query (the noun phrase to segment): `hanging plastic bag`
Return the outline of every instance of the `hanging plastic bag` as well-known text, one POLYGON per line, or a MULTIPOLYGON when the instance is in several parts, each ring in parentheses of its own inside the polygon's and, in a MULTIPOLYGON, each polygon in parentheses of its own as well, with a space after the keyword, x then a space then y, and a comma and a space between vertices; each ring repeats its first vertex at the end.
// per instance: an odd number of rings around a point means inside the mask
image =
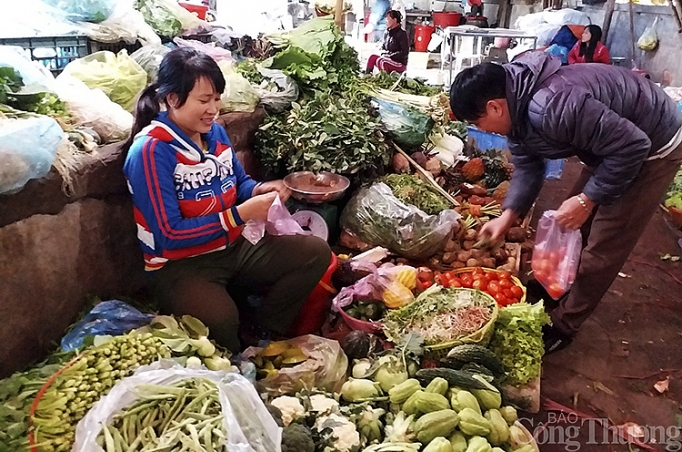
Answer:
POLYGON ((154 317, 154 315, 148 314, 144 314, 121 300, 111 300, 99 303, 68 333, 61 339, 61 347, 63 351, 70 351, 82 346, 84 339, 89 336, 108 335, 114 336, 124 334, 129 331, 147 325, 154 317))
POLYGON ((80 80, 69 75, 60 77, 55 84, 55 91, 59 98, 66 104, 66 108, 77 125, 91 128, 98 134, 102 143, 108 143, 126 139, 129 135, 132 128, 133 120, 133 115, 118 104, 111 101, 101 89, 91 89, 80 80))
POLYGON ((580 230, 566 229, 555 220, 555 211, 545 211, 538 224, 535 246, 533 252, 531 265, 533 270, 535 279, 542 284, 549 294, 556 300, 565 294, 571 288, 576 276, 582 250, 582 236, 580 230))
POLYGON ((646 28, 644 32, 640 37, 637 42, 637 46, 642 50, 647 51, 653 51, 657 48, 659 40, 656 29, 657 23, 660 17, 656 17, 652 25, 646 28))
POLYGON ((133 53, 131 54, 131 58, 137 62, 145 71, 147 74, 147 82, 152 83, 156 78, 160 64, 164 57, 171 49, 163 45, 151 45, 142 47, 133 53))
POLYGON ((243 377, 236 373, 198 369, 187 369, 169 360, 163 360, 148 366, 144 366, 138 369, 133 376, 124 379, 114 386, 110 392, 96 403, 77 426, 73 452, 104 452, 103 448, 96 443, 103 424, 110 423, 115 415, 134 403, 139 399, 142 385, 172 385, 191 378, 206 379, 216 384, 224 418, 224 427, 227 439, 225 446, 230 452, 280 452, 282 429, 278 427, 253 386, 243 377))
POLYGON ((434 121, 428 116, 416 110, 407 107, 401 104, 374 98, 372 102, 377 106, 381 122, 385 126, 389 133, 399 145, 409 148, 414 148, 423 144, 426 140, 434 125, 434 121))
POLYGON ((180 38, 175 38, 174 43, 179 47, 189 47, 207 54, 208 55, 217 62, 226 61, 230 63, 234 63, 234 59, 230 51, 213 45, 204 43, 200 41, 191 39, 187 40, 180 38))
POLYGON ((55 159, 56 154, 64 137, 64 132, 54 119, 46 116, 21 119, 0 119, 0 194, 7 194, 19 191, 29 180, 44 177, 49 171, 55 159))
POLYGON ((275 236, 298 235, 305 235, 310 233, 303 230, 280 200, 278 195, 274 200, 268 211, 267 221, 255 221, 251 220, 247 222, 242 232, 242 236, 248 240, 253 245, 257 244, 264 236, 266 231, 270 235, 275 236))
POLYGON ((221 112, 254 112, 260 100, 258 95, 247 79, 235 71, 232 64, 224 60, 217 63, 223 73, 226 83, 225 90, 221 97, 221 112))
POLYGON ((256 87, 256 91, 260 98, 260 103, 270 112, 275 113, 279 113, 289 109, 292 103, 298 99, 299 95, 299 90, 298 86, 292 78, 286 75, 280 70, 276 70, 258 67, 259 73, 271 81, 271 84, 266 81, 260 86, 256 87), (267 85, 275 84, 275 89, 268 89, 267 85))
MULTIPOLYGON (((309 358, 303 362, 293 367, 282 368, 277 374, 258 381, 257 386, 260 392, 267 392, 270 396, 292 395, 302 390, 315 388, 331 392, 339 392, 340 388, 344 381, 348 365, 348 359, 341 348, 340 344, 336 341, 313 335, 306 335, 286 341, 294 348, 299 348, 309 358)), ((263 348, 250 347, 241 354, 242 358, 247 360, 257 356, 263 348)))
POLYGON ((110 17, 116 6, 116 1, 108 0, 42 0, 43 2, 64 12, 67 19, 78 22, 89 22, 98 23, 103 21, 110 17))
POLYGON ((133 111, 136 98, 145 87, 147 83, 147 73, 128 55, 126 50, 122 50, 117 54, 106 51, 98 52, 73 61, 67 65, 62 73, 65 76, 72 76, 81 80, 91 89, 100 89, 112 100, 128 111, 133 111))
POLYGON ((429 215, 412 205, 407 205, 396 198, 389 187, 381 182, 361 190, 351 200, 343 211, 340 222, 342 227, 350 231, 364 242, 374 246, 382 246, 402 256, 413 259, 427 259, 442 249, 450 232, 461 216, 453 210, 445 210, 437 215, 429 215))

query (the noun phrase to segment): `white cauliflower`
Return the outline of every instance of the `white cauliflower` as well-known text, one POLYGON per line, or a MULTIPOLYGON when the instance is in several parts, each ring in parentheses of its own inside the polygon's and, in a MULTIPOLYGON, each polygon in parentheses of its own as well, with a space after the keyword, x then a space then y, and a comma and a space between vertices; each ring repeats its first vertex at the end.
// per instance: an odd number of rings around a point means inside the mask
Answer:
POLYGON ((331 428, 333 432, 332 435, 335 439, 333 445, 325 447, 324 452, 350 452, 356 449, 360 446, 360 435, 356 428, 355 424, 348 419, 338 414, 332 414, 318 418, 315 424, 315 428, 320 431, 326 428, 331 428))
POLYGON ((310 397, 310 401, 312 409, 311 411, 319 413, 330 413, 337 412, 340 407, 337 401, 322 394, 317 394, 310 397))
POLYGON ((305 415, 305 409, 298 398, 290 396, 281 396, 271 401, 271 405, 279 409, 282 414, 282 422, 285 427, 292 423, 296 419, 305 415))

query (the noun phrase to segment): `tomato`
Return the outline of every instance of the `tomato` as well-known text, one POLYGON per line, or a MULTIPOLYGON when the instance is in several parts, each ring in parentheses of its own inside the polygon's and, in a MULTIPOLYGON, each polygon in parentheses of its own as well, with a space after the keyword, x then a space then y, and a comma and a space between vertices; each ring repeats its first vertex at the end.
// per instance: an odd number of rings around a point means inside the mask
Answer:
POLYGON ((517 298, 513 298, 511 299, 510 299, 508 304, 514 304, 519 303, 519 299, 517 298))
POLYGON ((501 293, 497 293, 494 297, 494 298, 500 307, 502 307, 506 306, 507 300, 505 296, 501 293))
POLYGON ((459 288, 463 287, 462 281, 457 278, 453 278, 450 282, 450 287, 459 288))
POLYGON ((487 277, 489 281, 496 281, 500 279, 497 273, 495 272, 488 272, 487 275, 487 277))
POLYGON ((519 299, 523 296, 523 290, 521 287, 514 285, 513 285, 510 290, 514 298, 519 299))
POLYGON ((512 298, 513 296, 513 295, 510 289, 505 288, 505 289, 502 290, 502 292, 506 298, 512 298))
POLYGON ((542 270, 534 270, 534 275, 535 279, 539 282, 544 282, 548 280, 549 274, 546 272, 542 270))
POLYGON ((514 285, 511 280, 507 279, 504 279, 500 281, 500 287, 503 289, 509 289, 514 285))
POLYGON ((466 274, 462 275, 460 279, 463 287, 467 288, 471 288, 473 283, 473 278, 471 274, 465 273, 466 274))
POLYGON ((482 279, 477 279, 473 281, 472 288, 484 291, 486 290, 488 286, 488 281, 484 278, 480 278, 482 279))
POLYGON ((551 283, 547 289, 548 294, 553 298, 556 300, 561 297, 564 293, 564 290, 562 286, 558 283, 551 283))
POLYGON ((488 285, 487 289, 488 293, 494 296, 498 293, 499 293, 501 288, 499 282, 497 281, 491 281, 488 285))
POLYGON ((499 279, 502 280, 510 280, 511 278, 511 273, 507 271, 503 271, 499 272, 499 279))
POLYGON ((425 290, 433 286, 434 282, 432 281, 422 281, 421 284, 422 289, 425 290))
POLYGON ((437 284, 445 288, 449 288, 450 286, 450 282, 448 278, 445 275, 441 274, 436 274, 434 278, 436 284, 437 284))

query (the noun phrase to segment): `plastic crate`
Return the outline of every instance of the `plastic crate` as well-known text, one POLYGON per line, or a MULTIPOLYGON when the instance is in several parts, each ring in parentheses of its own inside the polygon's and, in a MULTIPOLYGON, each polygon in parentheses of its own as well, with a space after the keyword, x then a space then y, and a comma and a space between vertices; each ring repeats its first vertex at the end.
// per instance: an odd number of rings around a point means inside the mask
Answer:
POLYGON ((0 45, 15 46, 24 48, 28 56, 33 60, 39 62, 49 69, 55 75, 61 73, 65 66, 72 61, 78 58, 88 55, 88 37, 80 35, 29 37, 19 38, 0 38, 0 45))
POLYGON ((121 41, 110 43, 106 43, 88 39, 88 53, 90 54, 95 53, 101 51, 108 51, 112 52, 116 54, 125 49, 129 55, 142 47, 141 43, 137 41, 133 44, 129 44, 125 41, 121 41))
MULTIPOLYGON (((477 147, 482 151, 494 149, 508 150, 509 148, 507 138, 501 135, 484 132, 470 125, 467 129, 469 138, 475 141, 477 147)), ((566 159, 560 159, 556 160, 547 160, 546 162, 545 179, 560 179, 562 176, 565 160, 566 159)))

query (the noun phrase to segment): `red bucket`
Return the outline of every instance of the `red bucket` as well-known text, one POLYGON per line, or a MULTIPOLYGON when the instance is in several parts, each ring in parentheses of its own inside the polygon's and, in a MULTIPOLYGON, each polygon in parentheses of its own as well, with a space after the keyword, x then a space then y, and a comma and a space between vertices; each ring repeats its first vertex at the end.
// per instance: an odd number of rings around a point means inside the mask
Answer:
POLYGON ((332 283, 332 277, 338 266, 338 260, 335 254, 332 253, 331 261, 327 271, 301 308, 299 315, 289 333, 290 336, 295 337, 315 333, 320 331, 330 310, 331 306, 332 298, 337 292, 332 283))
POLYGON ((415 51, 420 52, 426 52, 432 35, 435 31, 435 27, 431 26, 423 25, 416 25, 415 28, 415 38, 414 45, 415 51))
POLYGON ((433 12, 433 22, 436 27, 440 27, 444 29, 448 27, 455 26, 459 26, 461 19, 462 15, 460 13, 452 12, 433 12))
POLYGON ((179 2, 179 5, 188 11, 196 15, 199 19, 204 20, 206 19, 206 15, 208 11, 208 7, 207 6, 184 2, 179 2))

